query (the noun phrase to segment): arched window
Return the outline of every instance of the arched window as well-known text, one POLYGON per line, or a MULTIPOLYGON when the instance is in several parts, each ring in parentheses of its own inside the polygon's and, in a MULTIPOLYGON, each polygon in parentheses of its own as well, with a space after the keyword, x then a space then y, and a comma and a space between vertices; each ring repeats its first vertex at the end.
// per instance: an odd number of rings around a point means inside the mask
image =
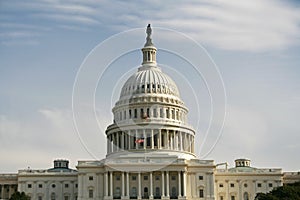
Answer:
POLYGON ((160 189, 161 188, 157 187, 155 189, 155 197, 160 197, 161 196, 160 193, 160 189))
POLYGON ((54 192, 52 192, 51 195, 50 199, 51 197, 51 200, 56 200, 56 196, 54 192))
POLYGON ((120 187, 116 187, 115 191, 114 198, 120 198, 121 196, 120 187))
POLYGON ((244 194, 244 200, 249 200, 249 195, 246 191, 244 194))
POLYGON ((177 192, 176 187, 172 187, 171 192, 171 198, 176 198, 177 196, 177 192))
POLYGON ((136 187, 132 187, 131 192, 131 197, 137 197, 137 194, 136 187))
POLYGON ((148 188, 146 187, 144 187, 144 193, 143 198, 148 199, 149 197, 148 192, 148 188))

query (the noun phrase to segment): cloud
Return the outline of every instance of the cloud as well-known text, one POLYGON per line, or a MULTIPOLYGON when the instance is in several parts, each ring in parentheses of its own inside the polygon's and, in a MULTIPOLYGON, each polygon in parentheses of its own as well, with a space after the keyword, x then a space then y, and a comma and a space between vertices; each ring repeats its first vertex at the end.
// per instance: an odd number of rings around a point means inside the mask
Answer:
POLYGON ((71 160, 75 164, 78 158, 90 158, 90 156, 86 153, 79 140, 75 132, 72 119, 72 115, 70 110, 50 109, 42 109, 38 111, 34 117, 27 119, 12 119, 4 115, 0 115, 0 152, 7 152, 8 148, 10 153, 4 153, 0 154, 1 164, 1 171, 10 172, 15 172, 21 168, 25 168, 28 166, 32 166, 33 168, 48 167, 43 164, 48 163, 50 168, 52 160, 56 158, 66 158, 71 160))
POLYGON ((188 34, 202 43, 226 50, 238 50, 259 52, 277 49, 284 49, 290 46, 299 44, 300 26, 299 28, 300 16, 297 8, 292 3, 282 2, 276 0, 258 1, 260 0, 246 1, 219 1, 219 0, 195 2, 195 1, 174 2, 166 1, 141 1, 137 2, 105 1, 51 1, 45 0, 43 1, 9 3, 3 4, 10 10, 17 10, 25 13, 33 18, 46 19, 54 22, 58 25, 75 25, 80 27, 85 26, 104 26, 116 30, 122 31, 134 27, 141 27, 150 22, 157 27, 161 27, 172 28, 188 34))

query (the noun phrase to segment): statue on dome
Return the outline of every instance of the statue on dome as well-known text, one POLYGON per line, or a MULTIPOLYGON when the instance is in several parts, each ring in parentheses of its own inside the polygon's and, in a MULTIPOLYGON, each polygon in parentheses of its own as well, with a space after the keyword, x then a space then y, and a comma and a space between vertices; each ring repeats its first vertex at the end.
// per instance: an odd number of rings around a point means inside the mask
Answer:
POLYGON ((147 35, 146 42, 147 43, 143 46, 149 46, 153 45, 151 37, 152 31, 151 26, 149 23, 146 30, 147 35))

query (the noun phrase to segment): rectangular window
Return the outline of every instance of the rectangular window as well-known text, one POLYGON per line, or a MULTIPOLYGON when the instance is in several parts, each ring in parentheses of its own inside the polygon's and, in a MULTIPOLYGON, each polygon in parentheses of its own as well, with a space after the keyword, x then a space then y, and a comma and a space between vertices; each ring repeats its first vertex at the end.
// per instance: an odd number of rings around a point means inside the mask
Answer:
POLYGON ((69 184, 65 184, 65 188, 68 188, 69 186, 69 184))
POLYGON ((136 176, 132 176, 132 180, 135 181, 136 180, 136 176))
POLYGON ((262 187, 262 185, 263 184, 259 183, 258 182, 257 187, 262 187))
POLYGON ((235 196, 231 196, 231 200, 235 200, 235 196))
POLYGON ((69 196, 64 196, 64 200, 69 200, 69 196))
POLYGON ((93 176, 89 176, 89 180, 92 181, 93 180, 93 176))
POLYGON ((76 182, 75 187, 76 188, 78 188, 78 184, 76 182))
POLYGON ((42 200, 42 196, 38 196, 38 200, 42 200))
POLYGON ((171 176, 171 180, 176 180, 176 176, 171 176))
POLYGON ((116 180, 119 181, 120 181, 120 176, 116 176, 116 180))
POLYGON ((157 109, 155 107, 153 110, 153 117, 155 117, 156 119, 157 115, 157 109))
POLYGON ((39 184, 38 187, 41 188, 44 186, 41 184, 39 184))
POLYGON ((91 189, 89 189, 89 198, 93 198, 93 190, 91 189))
POLYGON ((130 109, 129 112, 129 118, 132 118, 132 114, 130 109))
POLYGON ((28 188, 32 188, 32 184, 28 184, 27 186, 28 188))
POLYGON ((220 185, 219 183, 219 187, 223 187, 223 186, 222 182, 220 185))
POLYGON ((148 176, 144 176, 144 180, 148 180, 148 176))
POLYGON ((271 183, 269 183, 269 187, 273 187, 273 184, 271 183))
POLYGON ((204 191, 205 190, 201 189, 199 191, 199 197, 202 198, 204 197, 204 191))
POLYGON ((134 118, 137 118, 137 109, 134 109, 134 118))
POLYGON ((203 180, 203 176, 199 176, 199 178, 198 176, 199 180, 203 180))
POLYGON ((220 200, 224 200, 223 196, 220 196, 220 200))
POLYGON ((234 187, 234 183, 232 183, 231 182, 230 187, 234 187))
POLYGON ((155 180, 160 180, 160 176, 155 176, 155 180))

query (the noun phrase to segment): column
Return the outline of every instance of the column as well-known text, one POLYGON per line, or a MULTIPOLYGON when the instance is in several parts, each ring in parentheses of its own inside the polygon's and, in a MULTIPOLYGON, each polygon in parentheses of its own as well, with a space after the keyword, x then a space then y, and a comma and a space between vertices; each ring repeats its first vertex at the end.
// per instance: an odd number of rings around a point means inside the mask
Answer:
POLYGON ((186 173, 184 170, 183 175, 183 196, 186 197, 186 173))
POLYGON ((116 142, 117 140, 116 148, 117 146, 116 151, 119 151, 120 144, 119 137, 119 132, 116 132, 116 142))
POLYGON ((129 172, 127 172, 126 175, 126 190, 127 188, 126 194, 128 200, 130 198, 129 189, 130 188, 129 183, 129 172))
POLYGON ((170 189, 169 184, 169 171, 166 171, 166 192, 167 192, 166 196, 169 197, 170 196, 169 193, 169 187, 170 189))
POLYGON ((150 199, 153 199, 153 174, 154 173, 150 172, 150 199))
POLYGON ((144 140, 143 144, 143 148, 146 149, 147 141, 148 139, 146 134, 146 130, 144 128, 143 131, 143 136, 144 140))
POLYGON ((138 199, 141 199, 141 174, 139 171, 138 176, 138 199))
POLYGON ((154 149, 154 131, 155 130, 151 129, 151 149, 154 149))
POLYGON ((124 176, 124 172, 122 172, 122 193, 121 195, 122 197, 121 196, 122 200, 125 196, 125 183, 124 176))
POLYGON ((113 141, 113 136, 114 135, 110 134, 110 151, 112 154, 114 146, 113 141))
POLYGON ((166 142, 165 140, 166 144, 166 148, 169 149, 169 130, 166 130, 166 142))
POLYGON ((181 173, 179 170, 178 175, 178 197, 181 197, 181 173))
POLYGON ((105 197, 108 197, 108 172, 105 172, 105 197))
POLYGON ((110 172, 110 196, 109 194, 110 198, 113 198, 113 172, 110 172))
POLYGON ((182 132, 179 132, 180 142, 180 150, 181 152, 183 150, 182 141, 183 143, 182 138, 182 132))
POLYGON ((107 135, 107 152, 109 155, 110 151, 110 144, 109 135, 107 135))
MULTIPOLYGON (((135 132, 135 136, 136 140, 138 139, 138 130, 136 128, 135 132)), ((138 149, 138 143, 135 142, 137 141, 132 141, 135 143, 136 149, 138 149)))
POLYGON ((162 140, 161 139, 162 134, 161 133, 161 129, 159 129, 158 142, 157 140, 158 149, 161 149, 162 144, 161 143, 162 140))
POLYGON ((174 133, 170 133, 170 149, 174 150, 172 149, 174 149, 173 141, 173 137, 174 133))
POLYGON ((128 150, 132 149, 131 148, 131 130, 130 130, 127 132, 128 136, 128 150))
POLYGON ((161 172, 162 178, 162 188, 161 186, 162 192, 161 197, 162 199, 165 195, 165 189, 164 176, 164 171, 161 172))
POLYGON ((124 150, 125 148, 125 142, 124 131, 122 131, 121 134, 121 150, 124 150))
POLYGON ((83 174, 79 174, 78 177, 78 195, 79 199, 82 199, 83 197, 83 174))

